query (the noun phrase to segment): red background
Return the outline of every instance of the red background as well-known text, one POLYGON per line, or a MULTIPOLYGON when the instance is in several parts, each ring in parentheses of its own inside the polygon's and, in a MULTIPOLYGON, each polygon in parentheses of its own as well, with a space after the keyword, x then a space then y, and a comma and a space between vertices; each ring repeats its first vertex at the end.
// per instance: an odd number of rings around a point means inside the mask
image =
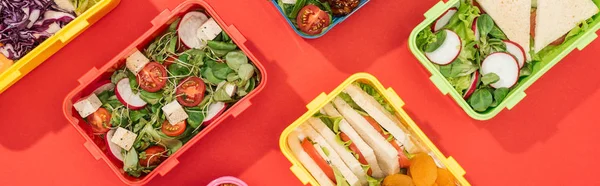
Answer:
MULTIPOLYGON (((596 157, 600 152, 596 146, 600 127, 596 104, 600 103, 600 79, 597 74, 600 68, 595 51, 600 51, 600 42, 594 42, 582 52, 574 51, 526 91, 527 97, 511 111, 504 111, 492 120, 484 122, 475 121, 468 117, 449 96, 442 96, 439 91, 429 80, 429 74, 413 56, 407 46, 407 38, 414 27, 424 19, 423 13, 438 1, 433 0, 411 1, 372 1, 350 18, 319 39, 305 40, 297 36, 268 0, 208 0, 226 23, 235 25, 248 39, 250 48, 267 69, 269 81, 264 91, 254 98, 252 106, 236 118, 229 118, 179 158, 180 164, 163 177, 157 176, 150 185, 203 185, 220 176, 229 175, 240 177, 251 185, 301 185, 289 169, 290 164, 280 152, 278 144, 279 136, 283 129, 306 111, 305 105, 322 92, 329 92, 350 75, 362 71, 374 74, 384 85, 393 87, 406 103, 405 108, 417 123, 444 154, 454 156, 466 171, 466 178, 474 185, 598 185, 597 168, 600 164, 596 157)), ((96 161, 83 146, 84 140, 65 119, 61 110, 62 102, 67 93, 77 85, 77 79, 94 66, 99 68, 144 32, 151 27, 150 20, 165 8, 173 9, 182 0, 158 0, 144 1, 122 0, 119 6, 14 86, 0 95, 0 185, 115 185, 122 184, 103 161, 96 161)))

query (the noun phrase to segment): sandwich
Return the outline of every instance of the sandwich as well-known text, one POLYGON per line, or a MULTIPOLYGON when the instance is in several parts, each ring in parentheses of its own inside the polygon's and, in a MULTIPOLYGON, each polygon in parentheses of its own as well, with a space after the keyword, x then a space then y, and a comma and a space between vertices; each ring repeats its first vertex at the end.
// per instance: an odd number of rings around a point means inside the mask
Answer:
POLYGON ((321 185, 329 185, 333 182, 338 185, 358 186, 363 185, 356 174, 347 166, 342 158, 326 140, 308 123, 300 125, 298 133, 294 139, 292 136, 288 137, 288 143, 292 151, 298 159, 309 171, 321 185), (317 166, 323 171, 324 175, 320 171, 310 170, 317 166), (328 180, 323 179, 327 176, 328 180), (313 167, 310 169, 307 167, 313 167), (307 156, 311 158, 306 158, 307 156))
POLYGON ((386 175, 396 174, 403 168, 410 166, 408 156, 412 153, 420 152, 421 150, 414 142, 413 138, 406 132, 408 131, 390 111, 392 110, 382 97, 373 88, 368 85, 359 83, 348 86, 333 102, 338 110, 348 121, 357 132, 374 150, 380 166, 386 175), (365 92, 363 89, 368 89, 369 93, 365 92), (386 104, 385 108, 382 103, 386 104), (374 98, 377 97, 379 101, 374 98))
POLYGON ((597 14, 599 10, 592 0, 537 0, 537 7, 535 19, 534 49, 536 53, 540 51, 558 39, 564 36, 574 28, 586 20, 597 14))
MULTIPOLYGON (((490 15, 499 28, 504 32, 508 39, 522 46, 525 54, 529 54, 530 48, 530 19, 532 0, 477 0, 480 6, 486 13, 490 15)), ((526 55, 529 60, 531 55, 526 55)))

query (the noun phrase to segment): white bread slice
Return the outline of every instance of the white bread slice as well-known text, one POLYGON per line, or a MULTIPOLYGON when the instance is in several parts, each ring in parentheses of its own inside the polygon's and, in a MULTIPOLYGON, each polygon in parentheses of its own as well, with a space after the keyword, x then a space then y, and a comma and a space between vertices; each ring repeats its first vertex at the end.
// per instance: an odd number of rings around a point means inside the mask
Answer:
POLYGON ((534 44, 534 48, 536 53, 540 51, 547 46, 567 33, 579 24, 595 15, 599 10, 592 0, 538 0, 534 44))
POLYGON ((352 154, 352 153, 347 150, 344 145, 339 143, 336 139, 336 134, 329 128, 326 125, 321 119, 313 117, 308 119, 309 124, 316 130, 339 155, 343 161, 358 178, 362 186, 363 185, 367 184, 367 180, 366 173, 362 168, 360 163, 352 154))
POLYGON ((336 97, 333 102, 338 111, 342 114, 347 121, 364 140, 368 144, 372 147, 374 151, 380 167, 386 176, 389 175, 398 173, 400 169, 399 166, 398 156, 398 152, 376 129, 372 127, 364 117, 357 112, 349 105, 342 98, 336 97))
MULTIPOLYGON (((374 150, 368 145, 352 127, 347 121, 346 119, 342 119, 339 125, 341 132, 345 133, 352 142, 358 149, 363 156, 364 156, 372 171, 372 177, 377 178, 384 178, 385 176, 384 172, 381 169, 377 161, 374 150)), ((330 102, 323 107, 326 114, 333 117, 343 117, 330 102)))
POLYGON ((408 131, 401 123, 396 117, 389 112, 371 96, 365 92, 359 87, 353 84, 352 84, 344 90, 353 100, 359 106, 367 113, 395 138, 400 144, 406 150, 410 153, 416 153, 422 150, 416 146, 412 140, 410 135, 404 131, 408 131))
POLYGON ((525 51, 528 60, 532 59, 529 54, 530 48, 530 27, 531 7, 532 3, 531 0, 477 0, 477 1, 485 12, 490 15, 496 24, 506 35, 508 39, 520 45, 525 51))
MULTIPOLYGON (((327 142, 322 136, 309 125, 309 123, 305 123, 301 125, 300 124, 300 128, 303 132, 310 139, 315 143, 315 148, 319 151, 323 149, 327 149, 328 153, 328 157, 330 161, 332 166, 338 169, 342 175, 346 180, 350 186, 360 186, 361 184, 358 178, 343 161, 340 156, 327 142)), ((326 154, 321 154, 324 155, 326 154)))
POLYGON ((326 186, 336 186, 327 176, 324 172, 316 163, 303 149, 300 142, 305 139, 298 136, 298 132, 294 131, 289 134, 288 139, 288 144, 291 150, 294 155, 302 164, 314 178, 315 178, 319 185, 326 186))

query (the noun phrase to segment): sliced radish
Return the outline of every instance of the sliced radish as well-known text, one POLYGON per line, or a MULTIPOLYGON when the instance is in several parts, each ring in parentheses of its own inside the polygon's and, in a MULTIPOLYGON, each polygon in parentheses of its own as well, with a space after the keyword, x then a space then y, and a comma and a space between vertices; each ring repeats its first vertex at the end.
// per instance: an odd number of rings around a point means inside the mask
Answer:
POLYGON ((123 104, 129 108, 133 110, 138 110, 144 108, 144 107, 147 103, 143 100, 141 98, 139 93, 135 94, 133 92, 130 86, 129 79, 125 78, 116 83, 118 84, 117 85, 115 89, 115 93, 119 101, 123 104))
POLYGON ((477 72, 476 70, 473 74, 471 79, 471 83, 469 87, 463 96, 464 99, 468 99, 476 89, 478 84, 479 84, 479 78, 480 78, 478 70, 477 72))
POLYGON ((209 106, 207 110, 207 116, 204 118, 203 123, 204 124, 208 125, 212 123, 217 117, 218 116, 222 114, 226 109, 226 104, 223 102, 217 102, 210 105, 209 106))
POLYGON ((526 59, 525 52, 523 48, 518 44, 514 42, 507 40, 503 41, 506 45, 507 52, 515 56, 518 62, 520 68, 522 68, 524 66, 526 59))
POLYGON ((462 42, 460 37, 454 32, 447 29, 441 30, 447 32, 446 37, 441 46, 434 51, 430 53, 425 53, 426 57, 432 62, 441 65, 446 65, 452 63, 459 55, 462 49, 462 42))
POLYGON ((118 160, 123 161, 123 157, 121 153, 122 148, 120 147, 116 144, 111 142, 110 139, 112 139, 116 130, 117 129, 112 129, 108 131, 105 137, 106 143, 110 152, 109 155, 113 155, 110 157, 112 157, 118 160))
POLYGON ((97 95, 105 91, 110 91, 114 90, 115 86, 114 84, 109 81, 111 80, 105 80, 107 81, 103 81, 97 84, 100 85, 92 92, 96 94, 98 94, 97 95))
POLYGON ((432 28, 433 32, 436 32, 440 30, 445 26, 448 24, 451 19, 455 14, 458 10, 457 8, 453 7, 449 9, 433 23, 432 28))
POLYGON ((515 85, 518 79, 519 75, 519 66, 516 58, 512 54, 501 52, 497 52, 499 53, 494 53, 485 58, 481 66, 481 72, 483 76, 489 73, 494 73, 499 76, 499 81, 490 85, 493 87, 496 88, 509 88, 515 85))
POLYGON ((472 24, 472 29, 475 35, 475 41, 479 41, 480 39, 480 34, 478 30, 477 23, 478 18, 475 18, 472 24))
POLYGON ((200 12, 192 11, 185 14, 179 23, 178 26, 177 32, 180 39, 185 46, 189 48, 194 48, 199 49, 204 47, 205 45, 196 35, 198 30, 202 24, 208 20, 208 18, 205 14, 200 12))

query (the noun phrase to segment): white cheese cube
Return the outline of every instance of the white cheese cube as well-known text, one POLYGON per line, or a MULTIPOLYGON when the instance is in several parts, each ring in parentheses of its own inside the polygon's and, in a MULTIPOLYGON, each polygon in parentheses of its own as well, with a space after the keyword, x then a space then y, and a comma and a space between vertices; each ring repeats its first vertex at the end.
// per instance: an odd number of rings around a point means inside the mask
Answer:
POLYGON ((162 107, 162 109, 167 119, 171 125, 174 125, 188 118, 187 114, 183 108, 177 101, 178 100, 174 100, 174 101, 162 107))
POLYGON ((74 107, 78 112, 81 117, 84 118, 90 115, 96 111, 100 108, 102 104, 98 97, 94 94, 92 94, 87 97, 77 102, 73 105, 74 107))
POLYGON ((132 72, 137 75, 138 72, 142 70, 145 66, 147 64, 151 61, 138 50, 137 49, 134 53, 129 56, 126 60, 126 67, 132 72))
POLYGON ((285 4, 296 4, 296 1, 298 0, 283 0, 281 1, 285 4))
POLYGON ((213 18, 211 18, 209 19, 201 25, 197 32, 197 36, 200 40, 205 41, 212 40, 216 38, 222 31, 221 27, 218 24, 213 18))
POLYGON ((111 142, 116 144, 120 147, 128 151, 130 150, 134 143, 137 136, 137 134, 120 127, 118 127, 113 136, 110 140, 111 142))

